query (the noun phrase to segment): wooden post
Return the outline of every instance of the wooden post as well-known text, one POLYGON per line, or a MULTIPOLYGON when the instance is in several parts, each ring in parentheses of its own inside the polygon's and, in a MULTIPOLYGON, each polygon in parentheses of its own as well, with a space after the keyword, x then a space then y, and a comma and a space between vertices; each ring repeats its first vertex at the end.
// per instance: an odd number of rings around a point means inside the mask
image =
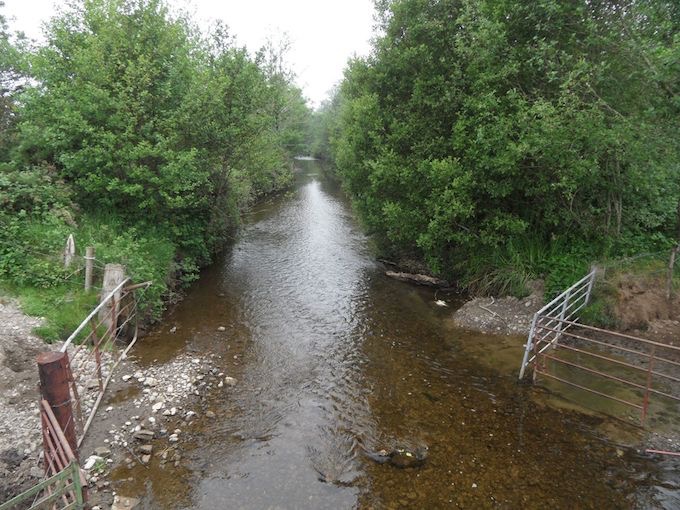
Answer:
POLYGON ((90 291, 92 287, 93 273, 93 269, 95 257, 95 251, 94 247, 86 247, 85 264, 85 285, 84 287, 85 291, 90 291))
POLYGON ((67 268, 71 265, 75 256, 76 249, 75 248, 75 241, 73 235, 74 234, 70 234, 66 242, 64 251, 63 256, 64 267, 67 268))
POLYGON ((77 442, 69 383, 71 377, 67 352, 50 352, 39 353, 37 360, 40 382, 40 391, 43 399, 48 402, 74 454, 78 458, 77 442))
MULTIPOLYGON (((105 269, 102 290, 102 299, 107 296, 120 284, 125 280, 125 269, 123 265, 119 264, 106 264, 105 269)), ((122 291, 118 291, 109 302, 104 304, 100 310, 99 314, 99 318, 102 323, 106 325, 107 330, 115 329, 121 299, 122 291)))

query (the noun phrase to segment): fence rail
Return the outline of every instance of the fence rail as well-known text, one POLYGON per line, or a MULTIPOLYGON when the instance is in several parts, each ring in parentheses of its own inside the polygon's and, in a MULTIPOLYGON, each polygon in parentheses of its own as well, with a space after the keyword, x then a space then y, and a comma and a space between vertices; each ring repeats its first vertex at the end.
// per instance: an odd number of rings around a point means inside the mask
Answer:
POLYGON ((564 320, 559 322, 563 328, 545 328, 550 335, 559 330, 562 339, 558 344, 539 336, 534 345, 535 358, 534 377, 542 376, 630 407, 640 412, 640 422, 643 426, 647 420, 652 397, 680 403, 680 377, 676 374, 680 363, 680 347, 564 320), (603 382, 608 382, 617 386, 606 392, 603 382))
POLYGON ((649 414, 651 398, 663 399, 674 402, 680 402, 680 347, 586 325, 580 323, 578 313, 589 303, 596 274, 593 270, 539 310, 534 316, 527 341, 519 375, 520 379, 524 378, 528 367, 533 366, 533 379, 535 383, 539 376, 618 403, 640 412, 640 422, 644 425, 649 414))
POLYGON ((131 286, 130 279, 125 279, 110 291, 74 331, 61 348, 61 352, 68 352, 71 373, 70 390, 74 408, 76 431, 80 446, 92 422, 116 368, 136 342, 138 334, 137 322, 138 302, 137 291, 150 287, 151 281, 131 286))
POLYGON ((87 485, 85 478, 79 466, 77 457, 71 447, 49 404, 46 400, 41 400, 40 408, 44 453, 44 470, 47 478, 21 494, 0 505, 0 510, 9 510, 18 507, 25 508, 29 501, 33 501, 28 509, 83 509, 86 496, 84 489, 87 485))
POLYGON ((523 379, 527 367, 536 361, 537 354, 534 349, 536 343, 545 343, 537 353, 541 354, 558 342, 564 331, 577 321, 577 313, 589 303, 597 271, 593 269, 590 273, 574 284, 543 307, 534 315, 526 345, 523 359, 519 374, 519 379, 523 379))
POLYGON ((11 510, 21 505, 24 509, 28 501, 34 500, 27 510, 33 510, 53 508, 59 508, 63 510, 80 510, 84 508, 84 501, 82 493, 82 483, 80 477, 80 469, 77 462, 73 461, 62 470, 56 474, 39 483, 23 493, 0 505, 0 510, 11 510), (63 500, 72 494, 72 499, 63 500), (56 507, 61 502, 64 506, 56 507))

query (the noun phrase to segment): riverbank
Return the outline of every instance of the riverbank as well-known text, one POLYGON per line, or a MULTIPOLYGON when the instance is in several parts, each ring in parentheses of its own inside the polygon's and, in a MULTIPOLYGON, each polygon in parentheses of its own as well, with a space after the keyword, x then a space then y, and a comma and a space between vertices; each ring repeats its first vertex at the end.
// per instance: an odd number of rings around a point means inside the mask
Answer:
POLYGON ((13 300, 0 297, 0 407, 1 411, 0 416, 0 501, 4 501, 32 485, 42 478, 43 470, 38 466, 42 446, 38 406, 37 380, 38 374, 35 360, 38 353, 48 348, 44 342, 33 334, 33 329, 44 323, 42 319, 25 315, 13 300))
MULTIPOLYGON (((86 469, 92 504, 107 509, 114 503, 114 494, 106 477, 114 467, 131 470, 138 466, 147 468, 152 464, 161 469, 182 469, 182 443, 186 441, 197 418, 215 419, 216 414, 207 407, 204 399, 214 391, 227 393, 238 384, 238 380, 221 371, 221 356, 216 354, 198 354, 186 352, 165 363, 139 364, 133 354, 119 366, 90 431, 80 451, 81 465, 86 469)), ((42 447, 38 403, 36 356, 42 351, 59 349, 59 344, 49 345, 32 333, 45 319, 24 314, 15 300, 0 297, 0 407, 4 410, 0 415, 0 501, 5 501, 44 478, 40 460, 42 447)))
POLYGON ((497 298, 491 297, 479 297, 468 300, 459 308, 453 312, 453 321, 456 326, 465 329, 495 335, 511 335, 524 336, 528 335, 534 314, 544 305, 543 287, 538 281, 534 286, 530 295, 522 299, 511 296, 497 298))
POLYGON ((134 503, 135 498, 115 490, 121 481, 130 482, 137 478, 149 477, 149 472, 158 472, 171 479, 186 472, 184 446, 192 437, 192 431, 199 419, 215 419, 217 415, 206 402, 218 391, 226 396, 238 383, 237 379, 222 372, 221 355, 213 354, 181 353, 166 363, 142 364, 133 355, 121 365, 81 450, 91 494, 91 501, 105 508, 112 504, 116 495, 134 503), (120 482, 112 485, 112 479, 120 482))

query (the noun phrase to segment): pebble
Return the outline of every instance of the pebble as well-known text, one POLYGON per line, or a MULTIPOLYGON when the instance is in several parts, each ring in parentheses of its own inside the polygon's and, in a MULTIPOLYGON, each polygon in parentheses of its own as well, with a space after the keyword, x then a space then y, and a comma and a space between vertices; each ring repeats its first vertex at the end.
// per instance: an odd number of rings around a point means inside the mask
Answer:
POLYGON ((141 441, 150 441, 152 440, 154 436, 154 432, 149 430, 141 430, 134 433, 133 437, 141 441))
POLYGON ((94 449, 94 455, 102 458, 106 458, 110 456, 111 455, 111 451, 109 448, 105 447, 98 447, 94 449))
POLYGON ((96 455, 90 455, 92 456, 88 457, 83 466, 83 469, 88 470, 92 469, 97 463, 102 461, 105 460, 101 457, 96 455))

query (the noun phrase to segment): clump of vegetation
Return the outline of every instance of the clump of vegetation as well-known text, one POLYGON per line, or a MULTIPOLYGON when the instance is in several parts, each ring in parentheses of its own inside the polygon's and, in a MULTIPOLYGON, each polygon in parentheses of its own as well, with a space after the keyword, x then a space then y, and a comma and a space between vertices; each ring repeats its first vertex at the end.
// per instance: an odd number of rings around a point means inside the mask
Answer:
POLYGON ((680 144, 677 136, 680 116, 680 9, 675 1, 635 2, 628 1, 582 2, 508 0, 446 1, 397 0, 378 3, 381 33, 374 42, 370 56, 351 60, 336 96, 317 113, 318 151, 333 159, 363 221, 386 255, 424 260, 432 272, 455 279, 474 291, 524 294, 527 280, 546 277, 549 294, 563 288, 585 273, 592 261, 671 247, 680 192, 680 144))
POLYGON ((239 213, 260 196, 286 187, 292 180, 291 156, 303 150, 308 109, 284 64, 284 52, 270 44, 251 56, 219 24, 207 35, 201 34, 188 18, 172 13, 163 0, 81 0, 73 2, 46 26, 46 45, 33 47, 11 35, 1 18, 0 42, 3 49, 0 70, 3 86, 0 138, 0 286, 24 297, 26 308, 49 319, 45 335, 52 340, 65 334, 92 299, 75 288, 72 272, 62 267, 59 255, 69 234, 74 234, 80 251, 94 245, 99 263, 122 262, 133 280, 155 282, 144 295, 143 307, 151 317, 158 317, 164 300, 178 287, 195 279, 199 268, 209 262, 238 222, 239 213), (81 313, 71 312, 65 300, 81 313))

